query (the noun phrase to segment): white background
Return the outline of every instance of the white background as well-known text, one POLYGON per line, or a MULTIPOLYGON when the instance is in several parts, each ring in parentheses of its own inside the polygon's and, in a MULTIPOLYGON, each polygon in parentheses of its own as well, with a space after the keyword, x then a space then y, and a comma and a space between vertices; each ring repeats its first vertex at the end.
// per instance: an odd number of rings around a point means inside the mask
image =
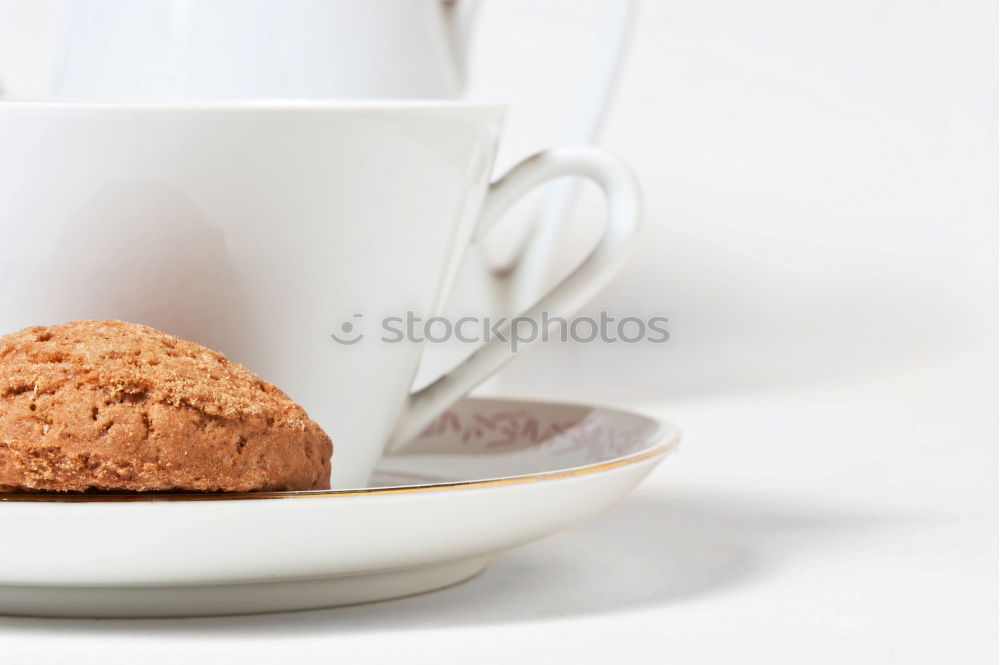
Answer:
MULTIPOLYGON (((987 663, 997 656, 997 7, 994 1, 645 0, 628 67, 603 143, 634 166, 647 192, 647 228, 627 269, 588 310, 620 316, 669 316, 672 339, 666 345, 549 345, 520 361, 484 391, 612 403, 666 416, 687 432, 684 446, 617 510, 586 526, 512 554, 469 583, 436 594, 363 607, 262 617, 156 621, 83 621, 0 618, 0 648, 9 662, 170 662, 211 658, 236 662, 491 662, 987 663)), ((472 94, 515 102, 502 163, 559 140, 559 128, 581 80, 605 5, 597 0, 486 0, 475 45, 472 94)), ((2 0, 3 20, 19 14, 18 26, 0 24, 0 76, 30 86, 32 61, 43 67, 47 43, 37 37, 47 18, 44 0, 2 0)), ((578 211, 578 246, 600 223, 600 200, 588 192, 578 211)))

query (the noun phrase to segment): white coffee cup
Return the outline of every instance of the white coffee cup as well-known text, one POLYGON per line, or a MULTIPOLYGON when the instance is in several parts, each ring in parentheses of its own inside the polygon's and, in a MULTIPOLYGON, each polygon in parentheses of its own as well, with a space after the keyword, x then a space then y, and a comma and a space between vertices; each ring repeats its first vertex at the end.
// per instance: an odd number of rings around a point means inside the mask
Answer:
MULTIPOLYGON (((561 147, 530 157, 491 185, 489 180, 502 123, 503 107, 459 102, 290 104, 120 104, 4 103, 0 108, 0 333, 76 319, 119 319, 147 324, 221 350, 298 399, 335 440, 334 487, 362 487, 381 453, 418 433, 430 420, 514 355, 501 339, 485 345, 463 364, 419 392, 410 391, 421 357, 421 344, 381 342, 377 322, 388 316, 430 316, 439 311, 462 259, 514 200, 541 182, 568 175, 589 177, 605 189, 609 201, 608 227, 598 246, 568 278, 524 315, 538 321, 542 313, 567 317, 597 291, 619 267, 639 223, 639 194, 627 169, 607 153, 591 147, 561 147), (366 336, 355 344, 339 344, 330 335, 344 336, 345 321, 366 336)), ((520 272, 546 269, 528 260, 511 274, 496 275, 491 282, 500 289, 520 272)))

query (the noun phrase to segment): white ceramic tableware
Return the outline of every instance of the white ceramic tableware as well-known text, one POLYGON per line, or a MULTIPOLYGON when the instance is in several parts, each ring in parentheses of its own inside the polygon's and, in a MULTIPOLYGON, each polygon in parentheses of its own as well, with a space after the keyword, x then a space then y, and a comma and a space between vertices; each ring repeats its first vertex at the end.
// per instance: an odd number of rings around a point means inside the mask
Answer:
MULTIPOLYGON (((461 97, 465 84, 470 35, 481 0, 48 0, 56 3, 57 51, 49 85, 50 98, 79 100, 282 99, 336 99, 387 98, 453 99, 461 97)), ((591 72, 573 125, 580 129, 599 124, 612 92, 633 23, 635 0, 609 0, 595 57, 586 61, 591 72)), ((511 35, 511 48, 516 47, 516 35, 511 35)))
POLYGON ((504 552, 576 524, 607 509, 639 483, 677 445, 678 431, 665 423, 615 409, 539 402, 465 399, 445 414, 416 442, 380 461, 373 486, 359 491, 281 493, 252 495, 168 495, 154 501, 137 495, 65 497, 0 494, 0 531, 14 536, 0 548, 0 613, 57 616, 181 616, 264 612, 325 607, 392 598, 440 588, 471 577, 504 552))
MULTIPOLYGON (((603 286, 621 264, 639 222, 639 195, 632 176, 615 158, 595 148, 561 148, 530 157, 492 185, 489 180, 502 121, 503 107, 457 102, 189 105, 0 103, 0 333, 76 319, 118 319, 150 325, 221 351, 282 388, 321 424, 335 441, 333 483, 338 488, 362 486, 387 445, 413 438, 429 421, 513 356, 510 345, 499 338, 484 346, 465 363, 416 393, 410 390, 421 357, 421 343, 383 343, 379 323, 387 317, 429 316, 439 312, 462 258, 521 194, 547 180, 570 175, 590 177, 608 192, 608 226, 600 244, 565 281, 524 316, 568 316, 603 286), (359 336, 355 345, 336 342, 333 336, 359 336)), ((489 283, 502 288, 516 273, 492 276, 489 283)), ((546 266, 527 260, 518 270, 543 271, 546 266)))
MULTIPOLYGON (((0 42, 15 35, 25 46, 9 62, 0 62, 0 90, 13 99, 33 99, 45 90, 44 99, 96 101, 322 99, 455 99, 463 96, 470 42, 482 0, 37 0, 34 11, 9 0, 0 0, 0 42), (5 71, 12 77, 9 86, 3 82, 5 71)), ((635 20, 637 0, 604 0, 606 8, 601 18, 593 56, 580 59, 588 74, 562 136, 551 143, 583 144, 596 142, 613 96, 635 20)), ((522 252, 554 265, 573 197, 573 179, 549 186, 530 240, 521 239, 522 252)), ((540 294, 545 274, 520 273, 511 286, 516 302, 531 301, 540 294)), ((517 48, 520 38, 512 31, 508 48, 517 48)), ((549 47, 561 48, 558 38, 549 47)), ((442 365, 432 358, 429 367, 442 365)))
POLYGON ((101 100, 122 99, 139 100, 296 98, 305 99, 342 98, 456 98, 464 86, 465 48, 477 0, 254 0, 64 0, 59 29, 60 36, 50 92, 52 98, 101 100))

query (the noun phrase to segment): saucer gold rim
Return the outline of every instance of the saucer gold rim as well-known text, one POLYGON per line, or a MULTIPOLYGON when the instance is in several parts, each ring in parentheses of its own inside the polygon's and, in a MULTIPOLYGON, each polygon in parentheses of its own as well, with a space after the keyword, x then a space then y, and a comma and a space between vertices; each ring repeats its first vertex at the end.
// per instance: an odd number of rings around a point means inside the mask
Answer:
POLYGON ((409 494, 496 487, 562 479, 593 474, 633 465, 667 454, 676 448, 682 438, 678 430, 668 425, 672 431, 664 442, 636 453, 594 464, 552 471, 489 479, 361 489, 297 491, 280 492, 208 493, 92 494, 65 495, 34 493, 20 493, 0 494, 0 502, 114 503, 135 502, 241 501, 246 500, 316 498, 409 494))

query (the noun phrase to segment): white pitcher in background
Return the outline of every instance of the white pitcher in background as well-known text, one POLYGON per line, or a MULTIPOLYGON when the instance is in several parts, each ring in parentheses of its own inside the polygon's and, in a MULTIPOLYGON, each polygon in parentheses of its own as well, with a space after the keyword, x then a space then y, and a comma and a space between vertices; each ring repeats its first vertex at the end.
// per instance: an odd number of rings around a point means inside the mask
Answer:
POLYGON ((463 88, 466 38, 478 0, 453 1, 431 0, 69 0, 64 10, 56 64, 50 84, 51 98, 81 100, 148 100, 298 98, 418 98, 435 99, 459 97, 463 88))
MULTIPOLYGON (((363 98, 450 99, 463 95, 469 35, 481 0, 56 0, 61 3, 55 63, 49 86, 49 98, 80 100, 176 101, 190 99, 359 99, 363 98)), ((588 85, 595 89, 583 96, 585 107, 578 112, 595 124, 605 108, 634 16, 634 0, 611 0, 598 64, 589 63, 588 85)))

